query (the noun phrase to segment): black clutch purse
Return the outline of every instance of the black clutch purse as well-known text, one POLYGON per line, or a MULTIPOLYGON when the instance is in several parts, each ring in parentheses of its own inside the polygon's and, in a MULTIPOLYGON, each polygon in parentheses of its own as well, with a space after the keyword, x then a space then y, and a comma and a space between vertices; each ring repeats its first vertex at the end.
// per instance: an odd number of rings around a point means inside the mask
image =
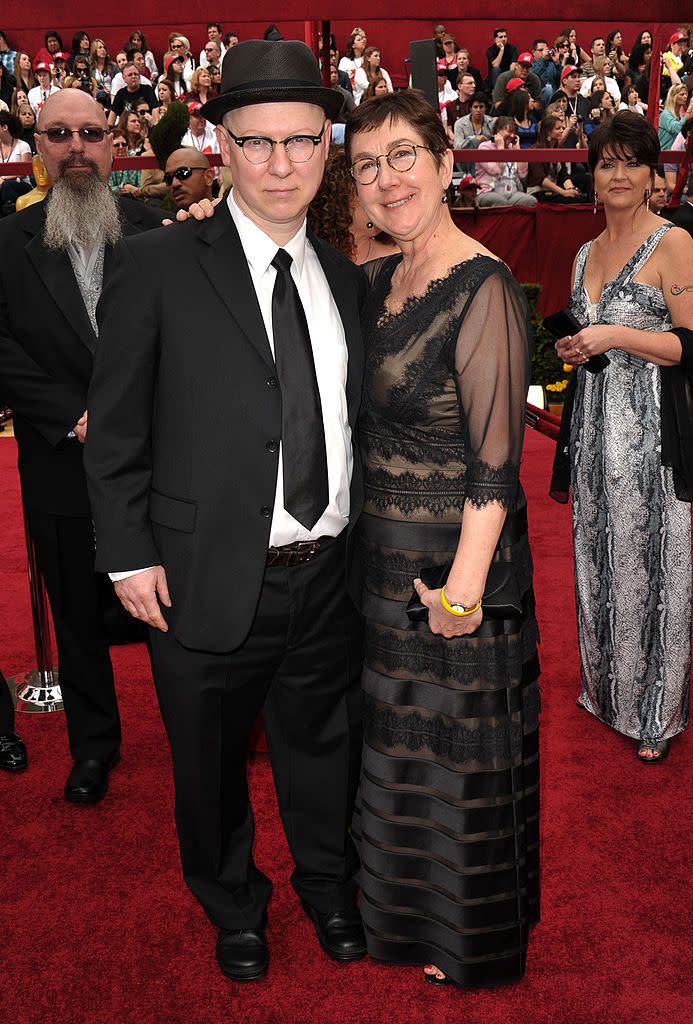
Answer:
MULTIPOLYGON (((543 327, 558 340, 565 336, 577 334, 582 329, 581 325, 569 310, 563 310, 545 317, 542 323, 543 327)), ((605 354, 597 354, 589 358, 584 365, 586 370, 592 373, 599 373, 607 367, 610 361, 605 354)))
MULTIPOLYGON (((485 619, 510 619, 522 617, 522 602, 512 565, 506 562, 493 562, 490 566, 482 599, 482 609, 485 619)), ((452 562, 423 569, 418 576, 429 589, 439 589, 445 584, 452 567, 452 562)), ((404 611, 412 622, 428 621, 428 610, 415 590, 404 611)))

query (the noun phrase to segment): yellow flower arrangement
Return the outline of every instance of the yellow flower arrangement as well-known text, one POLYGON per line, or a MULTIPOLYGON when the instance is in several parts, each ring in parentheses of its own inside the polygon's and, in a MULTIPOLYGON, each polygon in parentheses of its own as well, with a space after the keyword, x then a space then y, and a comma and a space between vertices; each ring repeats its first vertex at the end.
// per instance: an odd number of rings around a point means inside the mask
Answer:
POLYGON ((568 379, 564 379, 555 382, 555 383, 546 385, 546 390, 557 397, 562 396, 562 394, 568 386, 568 379))

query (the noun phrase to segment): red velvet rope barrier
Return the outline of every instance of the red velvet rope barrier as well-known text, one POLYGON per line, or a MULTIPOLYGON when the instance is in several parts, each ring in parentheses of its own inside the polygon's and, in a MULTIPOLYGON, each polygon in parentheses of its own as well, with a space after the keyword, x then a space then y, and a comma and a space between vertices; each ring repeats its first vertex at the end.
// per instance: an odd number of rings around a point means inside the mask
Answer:
POLYGON ((526 403, 525 420, 526 425, 550 438, 551 440, 558 441, 560 422, 560 418, 529 403, 526 403))
MULTIPOLYGON (((453 155, 456 161, 466 163, 533 162, 542 162, 587 163, 587 151, 583 149, 533 149, 523 150, 503 150, 475 149, 453 150, 453 155)), ((113 170, 138 169, 160 169, 155 156, 145 157, 119 157, 113 160, 113 170)), ((2 176, 11 177, 28 175, 32 174, 32 164, 27 162, 2 163, 2 176)), ((684 151, 667 150, 661 152, 660 161, 667 163, 682 163, 686 156, 684 151)), ((223 163, 219 154, 206 154, 212 166, 219 166, 223 163)))

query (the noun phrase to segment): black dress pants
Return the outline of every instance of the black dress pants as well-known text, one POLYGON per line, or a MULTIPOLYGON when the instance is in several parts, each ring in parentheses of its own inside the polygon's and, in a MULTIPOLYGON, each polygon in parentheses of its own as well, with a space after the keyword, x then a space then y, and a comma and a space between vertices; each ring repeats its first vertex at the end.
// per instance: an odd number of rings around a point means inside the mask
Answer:
POLYGON ((150 630, 150 651, 157 694, 172 753, 175 788, 175 810, 184 879, 214 924, 230 931, 259 925, 273 885, 252 859, 254 824, 248 793, 246 767, 248 740, 255 717, 262 708, 281 818, 295 864, 291 882, 301 899, 324 913, 354 904, 358 861, 349 830, 358 779, 361 746, 360 695, 362 625, 345 587, 345 537, 341 537, 320 551, 313 561, 296 567, 267 567, 257 611, 249 636, 240 647, 226 655, 184 648, 172 634, 150 630))
POLYGON ((70 750, 73 758, 105 760, 119 748, 121 736, 120 723, 107 636, 104 627, 105 590, 103 576, 95 572, 95 547, 92 520, 86 517, 57 516, 27 509, 29 530, 35 545, 50 604, 57 644, 59 678, 64 704, 70 750))
POLYGON ((8 735, 12 733, 15 727, 14 722, 15 713, 13 699, 2 671, 0 671, 0 736, 8 735))

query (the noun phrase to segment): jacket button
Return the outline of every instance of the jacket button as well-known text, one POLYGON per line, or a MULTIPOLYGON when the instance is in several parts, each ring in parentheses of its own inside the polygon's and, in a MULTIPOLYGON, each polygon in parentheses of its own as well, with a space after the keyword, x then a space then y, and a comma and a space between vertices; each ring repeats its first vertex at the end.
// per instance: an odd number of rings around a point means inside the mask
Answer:
POLYGON ((261 516, 265 518, 269 518, 272 513, 272 509, 268 506, 261 506, 260 512, 261 516))
POLYGON ((267 453, 273 454, 277 452, 279 448, 279 442, 273 439, 266 442, 265 448, 267 453))
POLYGON ((271 376, 266 381, 268 387, 272 389, 276 389, 278 385, 277 377, 271 376))

